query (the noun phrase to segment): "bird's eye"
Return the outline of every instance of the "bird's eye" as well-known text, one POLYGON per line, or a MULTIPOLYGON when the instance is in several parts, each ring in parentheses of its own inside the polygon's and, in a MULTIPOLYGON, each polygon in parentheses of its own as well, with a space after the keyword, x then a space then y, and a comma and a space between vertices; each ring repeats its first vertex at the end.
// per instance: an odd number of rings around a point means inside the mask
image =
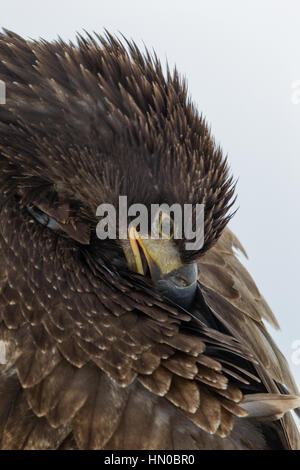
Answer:
POLYGON ((51 217, 47 214, 35 206, 27 206, 27 209, 30 214, 31 215, 42 225, 43 225, 53 230, 57 230, 61 228, 59 226, 57 223, 54 218, 51 217))
POLYGON ((169 216, 169 215, 162 213, 161 216, 159 224, 159 233, 163 239, 169 239, 173 237, 174 233, 174 225, 173 221, 169 216))

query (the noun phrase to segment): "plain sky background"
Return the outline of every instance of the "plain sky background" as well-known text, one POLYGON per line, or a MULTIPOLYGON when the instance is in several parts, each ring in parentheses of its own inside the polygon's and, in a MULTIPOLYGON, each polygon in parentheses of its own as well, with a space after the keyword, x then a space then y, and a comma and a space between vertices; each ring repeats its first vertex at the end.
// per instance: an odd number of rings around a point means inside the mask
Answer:
POLYGON ((228 156, 233 174, 238 180, 237 192, 239 210, 230 224, 248 252, 249 260, 245 264, 279 320, 282 331, 274 336, 288 360, 300 388, 300 365, 292 362, 293 343, 300 340, 300 252, 299 248, 300 170, 300 105, 292 102, 292 84, 300 79, 300 0, 158 0, 99 0, 82 0, 41 2, 36 0, 11 0, 0 5, 1 25, 28 38, 54 39, 59 35, 64 39, 74 39, 76 31, 102 32, 106 28, 113 33, 121 32, 127 37, 155 49, 164 64, 167 57, 170 65, 175 65, 187 79, 191 96, 201 112, 206 116, 216 140, 228 156))

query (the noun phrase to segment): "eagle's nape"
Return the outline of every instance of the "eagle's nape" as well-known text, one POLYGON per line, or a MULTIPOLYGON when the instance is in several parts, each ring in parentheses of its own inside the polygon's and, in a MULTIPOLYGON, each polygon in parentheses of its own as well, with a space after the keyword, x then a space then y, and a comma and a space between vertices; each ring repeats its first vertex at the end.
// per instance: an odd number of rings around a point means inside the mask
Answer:
MULTIPOLYGON (((6 343, 6 364, 1 366, 0 385, 0 440, 2 449, 283 449, 300 448, 299 434, 289 411, 299 405, 298 393, 285 360, 267 331, 263 321, 278 326, 273 314, 234 252, 244 249, 226 226, 230 218, 234 186, 221 151, 214 143, 204 119, 197 113, 177 72, 164 74, 159 61, 148 54, 143 55, 134 43, 123 44, 111 35, 78 37, 78 43, 28 41, 6 30, 0 37, 0 77, 7 86, 7 104, 0 107, 0 169, 1 201, 0 246, 2 261, 0 269, 0 339, 6 343), (97 205, 105 201, 117 206, 119 195, 127 195, 129 204, 141 202, 148 206, 154 203, 205 204, 205 240, 201 251, 186 251, 183 240, 176 241, 176 268, 198 265, 198 285, 191 304, 182 304, 162 295, 155 285, 150 266, 133 269, 130 241, 99 240, 95 235, 97 205)), ((161 256, 161 274, 164 270, 164 260, 161 256)))

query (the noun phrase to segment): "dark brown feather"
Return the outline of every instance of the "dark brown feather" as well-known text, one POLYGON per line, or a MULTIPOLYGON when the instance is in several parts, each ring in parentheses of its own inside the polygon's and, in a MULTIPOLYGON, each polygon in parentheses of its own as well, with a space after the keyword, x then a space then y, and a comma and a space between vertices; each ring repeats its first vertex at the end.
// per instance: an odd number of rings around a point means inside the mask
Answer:
POLYGON ((204 120, 188 97, 186 86, 176 70, 165 75, 158 59, 147 52, 143 55, 134 43, 120 41, 111 35, 78 37, 77 43, 28 41, 7 30, 0 37, 0 78, 7 86, 7 104, 0 107, 0 256, 0 340, 5 345, 6 363, 0 365, 0 448, 5 449, 243 449, 300 448, 299 434, 288 410, 298 405, 297 390, 285 361, 266 329, 264 320, 277 327, 276 320, 252 279, 235 255, 233 248, 245 252, 236 237, 226 228, 233 199, 233 183, 221 151, 216 145, 204 120), (175 242, 183 264, 198 260, 199 284, 196 299, 191 308, 184 310, 170 302, 154 289, 151 280, 128 271, 123 252, 123 244, 112 240, 100 242, 95 235, 97 206, 104 201, 117 205, 119 195, 128 196, 128 205, 142 201, 147 207, 154 203, 205 204, 205 240, 201 250, 185 250, 184 239, 175 242), (55 231, 38 223, 28 211, 33 205, 58 222, 59 230, 55 231), (258 413, 262 408, 276 418, 285 413, 281 420, 263 422, 266 413, 258 413), (271 403, 267 400, 280 393, 288 398, 271 403), (249 420, 242 404, 257 415, 249 420))

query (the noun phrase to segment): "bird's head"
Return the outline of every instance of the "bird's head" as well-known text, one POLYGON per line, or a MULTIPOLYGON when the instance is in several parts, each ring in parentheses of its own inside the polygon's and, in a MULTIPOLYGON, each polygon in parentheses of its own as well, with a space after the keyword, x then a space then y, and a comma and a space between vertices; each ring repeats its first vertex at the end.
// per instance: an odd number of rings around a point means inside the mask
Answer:
MULTIPOLYGON (((158 59, 147 52, 143 55, 134 43, 120 42, 108 34, 104 37, 79 37, 77 45, 61 42, 27 42, 11 33, 0 36, 0 46, 3 59, 0 65, 0 77, 7 85, 7 103, 0 108, 2 209, 16 232, 28 234, 25 244, 30 240, 38 246, 40 256, 49 256, 56 264, 59 257, 72 268, 72 260, 92 259, 123 279, 138 275, 150 278, 159 292, 185 308, 191 303, 196 288, 197 274, 197 259, 217 240, 229 219, 228 211, 232 203, 233 187, 226 162, 211 136, 205 121, 188 98, 185 84, 176 71, 164 73, 158 59), (183 222, 185 205, 189 205, 194 217, 197 204, 204 206, 203 237, 202 244, 188 249, 186 233, 179 225, 183 222), (110 222, 115 223, 114 236, 105 240, 97 235, 97 228, 107 213, 98 210, 104 203, 115 207, 115 215, 110 216, 110 222), (133 204, 142 205, 146 210, 146 233, 142 234, 134 223, 133 204), (177 208, 182 217, 174 212, 161 211, 156 219, 159 237, 152 237, 153 216, 152 206, 162 204, 177 208), (120 197, 126 200, 126 211, 120 205, 120 197), (179 229, 183 232, 181 237, 174 236, 179 229)), ((19 242, 20 251, 27 249, 19 242)), ((27 262, 35 262, 32 255, 27 262)))

